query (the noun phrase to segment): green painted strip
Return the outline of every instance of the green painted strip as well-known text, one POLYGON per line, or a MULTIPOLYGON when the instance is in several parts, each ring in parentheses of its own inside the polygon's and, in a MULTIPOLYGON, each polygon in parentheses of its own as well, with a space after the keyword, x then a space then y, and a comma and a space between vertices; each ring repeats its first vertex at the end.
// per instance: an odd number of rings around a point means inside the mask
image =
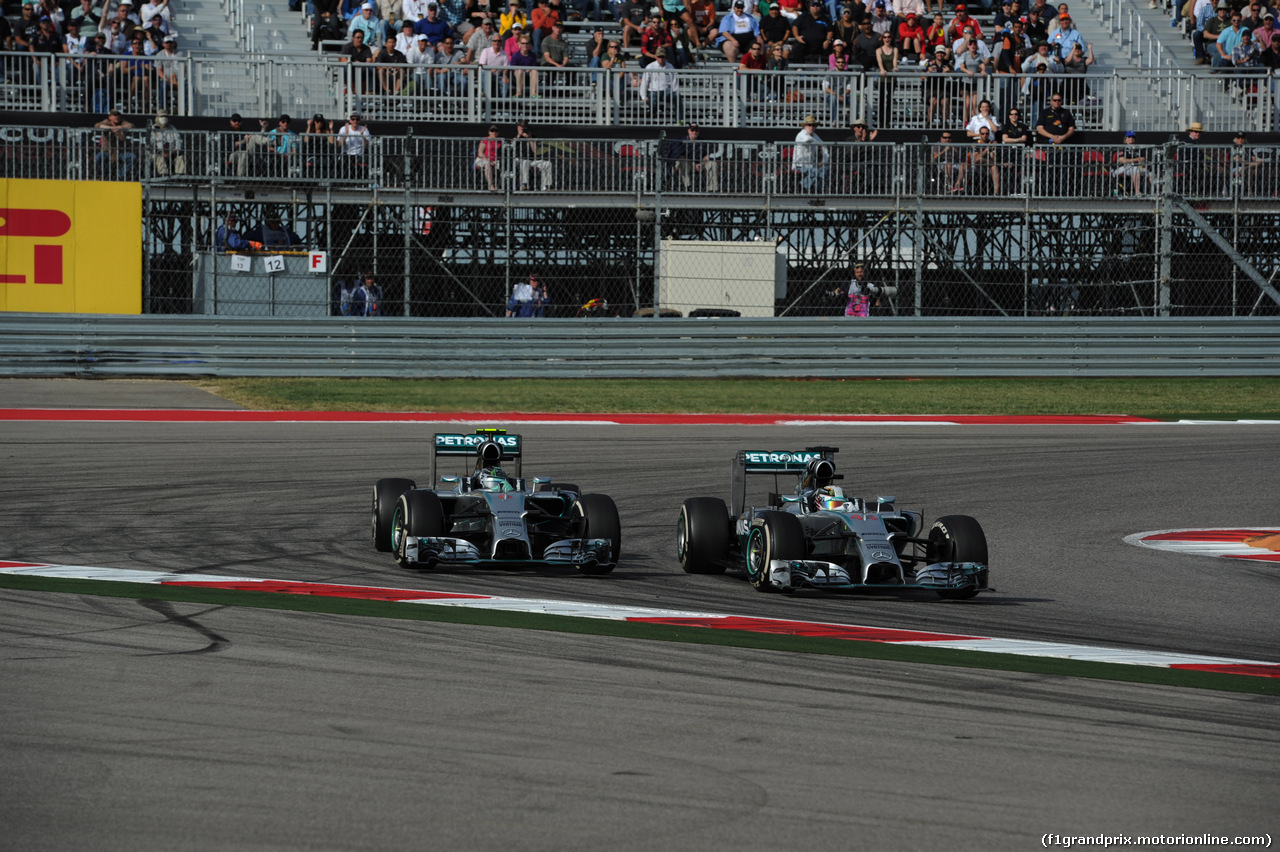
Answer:
POLYGON ((803 637, 695 627, 679 627, 632 622, 423 604, 410 604, 326 597, 119 582, 0 574, 0 587, 22 590, 170 601, 474 625, 660 641, 677 642, 1015 672, 1164 685, 1266 695, 1280 695, 1280 678, 1265 678, 1135 665, 1106 663, 814 637, 803 637))

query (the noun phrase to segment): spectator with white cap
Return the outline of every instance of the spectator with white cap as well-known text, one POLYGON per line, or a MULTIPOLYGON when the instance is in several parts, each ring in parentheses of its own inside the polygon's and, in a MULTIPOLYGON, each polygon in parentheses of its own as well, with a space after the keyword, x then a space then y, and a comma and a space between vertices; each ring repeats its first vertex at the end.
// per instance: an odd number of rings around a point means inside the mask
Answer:
POLYGON ((385 29, 383 22, 373 14, 374 7, 371 2, 363 2, 360 8, 360 13, 352 19, 348 29, 348 37, 352 37, 357 30, 363 34, 363 43, 368 46, 382 45, 384 39, 385 29))

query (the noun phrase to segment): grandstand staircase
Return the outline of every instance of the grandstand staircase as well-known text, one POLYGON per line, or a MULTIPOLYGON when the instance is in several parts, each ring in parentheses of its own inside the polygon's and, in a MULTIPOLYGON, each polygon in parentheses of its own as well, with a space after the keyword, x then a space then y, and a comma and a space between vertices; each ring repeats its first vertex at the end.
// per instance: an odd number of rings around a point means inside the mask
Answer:
POLYGON ((310 45, 302 14, 289 11, 286 0, 182 0, 177 19, 180 49, 195 55, 235 56, 240 53, 251 52, 269 55, 291 55, 308 53, 310 45))

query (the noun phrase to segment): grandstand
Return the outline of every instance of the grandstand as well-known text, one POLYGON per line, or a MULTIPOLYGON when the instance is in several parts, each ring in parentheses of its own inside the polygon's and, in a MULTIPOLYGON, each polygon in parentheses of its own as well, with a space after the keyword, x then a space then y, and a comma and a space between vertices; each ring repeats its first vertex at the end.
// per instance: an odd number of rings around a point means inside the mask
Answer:
MULTIPOLYGON (((229 212, 256 223, 279 210, 305 243, 332 256, 323 288, 360 271, 377 269, 390 311, 407 315, 500 315, 507 293, 532 270, 560 284, 560 314, 599 298, 621 312, 660 312, 663 241, 778 242, 787 260, 787 290, 772 307, 778 314, 833 313, 853 260, 867 260, 896 290, 876 310, 899 315, 1242 314, 1277 312, 1275 233, 1280 172, 1280 77, 1265 67, 1225 75, 1196 63, 1182 27, 1170 27, 1171 10, 1132 0, 1095 0, 1070 11, 1095 60, 1084 73, 929 77, 916 67, 886 74, 832 72, 822 63, 796 63, 785 71, 741 70, 713 47, 691 52, 691 66, 676 70, 679 98, 644 104, 635 84, 643 72, 633 59, 622 72, 586 67, 597 26, 611 39, 621 31, 605 2, 601 21, 568 20, 571 69, 539 69, 539 97, 516 97, 500 70, 453 64, 456 83, 445 89, 406 65, 343 62, 342 39, 322 39, 313 51, 312 18, 281 0, 172 0, 179 55, 106 56, 13 50, 0 53, 0 165, 7 179, 142 181, 144 188, 146 311, 265 313, 329 310, 310 277, 296 274, 300 296, 273 284, 271 298, 215 299, 208 295, 230 270, 213 234, 229 212), (982 160, 965 134, 964 98, 991 99, 999 114, 1018 104, 1031 125, 1053 91, 1063 94, 1077 131, 1065 144, 1002 145, 995 160, 982 160), (356 154, 303 127, 316 114, 340 127, 354 113, 372 133, 356 154), (796 136, 807 116, 817 117, 823 168, 815 184, 798 169, 796 136), (677 146, 691 123, 701 128, 696 155, 714 166, 685 181, 677 146), (1139 181, 1117 174, 1133 130, 1144 153, 1139 181), (500 126, 489 187, 477 144, 491 123, 500 126), (284 114, 296 139, 287 149, 264 138, 284 114), (113 135, 96 126, 113 107, 131 127, 113 135), (511 144, 519 119, 535 128, 536 148, 511 144), (157 155, 164 144, 181 153, 181 168, 157 155), (856 141, 855 123, 869 124, 875 141, 856 141), (954 134, 956 152, 938 156, 944 133, 954 134), (526 185, 532 162, 548 186, 526 185), (959 180, 945 167, 947 156, 965 165, 959 180), (1186 130, 1203 127, 1193 146, 1186 130)), ((991 13, 977 13, 987 45, 997 47, 991 13)), ((707 286, 706 310, 723 304, 718 281, 707 286)), ((6 6, 11 29, 22 30, 21 12, 6 6)), ((443 7, 459 19, 462 0, 443 7)))

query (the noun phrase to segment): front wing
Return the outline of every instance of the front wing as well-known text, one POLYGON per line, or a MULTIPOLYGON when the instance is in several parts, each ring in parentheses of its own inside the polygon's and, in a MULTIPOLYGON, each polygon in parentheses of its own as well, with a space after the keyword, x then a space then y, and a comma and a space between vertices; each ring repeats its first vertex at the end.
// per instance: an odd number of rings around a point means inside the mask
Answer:
POLYGON ((404 536, 400 555, 404 561, 429 567, 439 564, 453 564, 495 567, 514 567, 560 565, 583 567, 615 564, 611 552, 612 544, 609 539, 589 539, 575 538, 559 540, 548 546, 539 557, 531 555, 497 559, 484 556, 477 545, 465 539, 448 537, 424 537, 404 536))
POLYGON ((768 583, 776 588, 787 590, 810 587, 828 590, 912 589, 931 590, 959 590, 976 589, 982 591, 987 589, 988 568, 983 564, 972 562, 946 562, 927 565, 903 581, 866 583, 853 579, 844 567, 833 563, 816 560, 771 560, 768 583))

